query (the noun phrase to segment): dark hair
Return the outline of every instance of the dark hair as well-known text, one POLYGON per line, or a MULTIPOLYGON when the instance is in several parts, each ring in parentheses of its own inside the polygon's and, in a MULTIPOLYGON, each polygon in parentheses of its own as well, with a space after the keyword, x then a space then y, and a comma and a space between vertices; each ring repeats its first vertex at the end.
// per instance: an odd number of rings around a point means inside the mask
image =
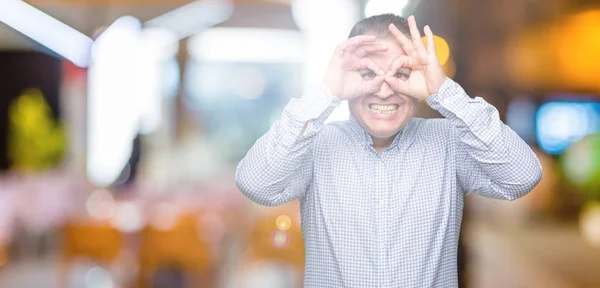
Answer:
POLYGON ((410 32, 407 20, 406 18, 391 13, 389 14, 384 14, 372 16, 364 19, 356 23, 352 29, 348 38, 351 38, 359 35, 363 35, 368 34, 375 35, 379 38, 386 38, 392 35, 391 34, 388 28, 390 24, 394 24, 402 33, 410 37, 410 32))

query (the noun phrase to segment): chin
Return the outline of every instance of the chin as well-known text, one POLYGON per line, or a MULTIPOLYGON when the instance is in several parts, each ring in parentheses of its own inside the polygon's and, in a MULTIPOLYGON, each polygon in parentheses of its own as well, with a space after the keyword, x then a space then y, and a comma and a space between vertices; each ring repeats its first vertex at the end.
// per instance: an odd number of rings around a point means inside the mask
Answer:
POLYGON ((410 118, 410 115, 404 114, 393 120, 369 119, 369 116, 362 115, 361 117, 362 121, 359 121, 363 127, 371 136, 376 138, 383 139, 393 137, 404 127, 410 118))

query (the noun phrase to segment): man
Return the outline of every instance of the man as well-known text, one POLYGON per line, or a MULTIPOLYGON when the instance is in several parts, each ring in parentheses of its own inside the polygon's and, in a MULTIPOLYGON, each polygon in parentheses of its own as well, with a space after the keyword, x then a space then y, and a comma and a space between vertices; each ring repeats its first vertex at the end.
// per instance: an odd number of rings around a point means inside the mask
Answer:
POLYGON ((306 258, 304 283, 306 287, 457 287, 457 251, 464 196, 471 191, 492 198, 514 200, 527 194, 541 179, 541 165, 531 149, 508 127, 502 123, 495 108, 480 98, 470 98, 460 86, 445 75, 437 58, 431 29, 425 25, 427 45, 423 42, 413 15, 407 19, 389 14, 364 19, 355 25, 349 38, 336 48, 322 85, 289 103, 282 116, 264 136, 259 139, 240 163, 236 172, 237 185, 248 198, 262 205, 275 206, 296 199, 300 200, 306 258), (324 124, 331 112, 343 100, 349 100, 351 120, 324 124), (425 101, 446 119, 418 119, 413 116, 419 101, 425 101))

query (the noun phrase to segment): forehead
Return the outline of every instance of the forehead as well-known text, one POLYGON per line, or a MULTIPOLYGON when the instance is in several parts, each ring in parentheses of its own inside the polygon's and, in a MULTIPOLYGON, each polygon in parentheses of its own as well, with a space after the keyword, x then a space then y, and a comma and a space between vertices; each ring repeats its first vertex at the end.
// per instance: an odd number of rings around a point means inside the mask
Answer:
POLYGON ((386 45, 388 48, 388 50, 384 52, 378 52, 370 54, 367 56, 382 68, 386 69, 390 68, 394 60, 399 57, 406 54, 396 39, 392 37, 386 37, 388 38, 378 39, 377 42, 386 45))

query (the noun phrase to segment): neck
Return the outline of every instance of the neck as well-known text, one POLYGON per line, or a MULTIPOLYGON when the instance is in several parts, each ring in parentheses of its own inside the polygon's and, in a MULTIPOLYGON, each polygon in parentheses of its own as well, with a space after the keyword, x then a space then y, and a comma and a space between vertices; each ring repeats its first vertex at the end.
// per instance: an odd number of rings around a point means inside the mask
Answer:
POLYGON ((373 146, 378 153, 382 153, 383 149, 385 149, 389 147, 392 143, 394 139, 395 135, 394 136, 387 138, 376 138, 372 136, 373 146))

